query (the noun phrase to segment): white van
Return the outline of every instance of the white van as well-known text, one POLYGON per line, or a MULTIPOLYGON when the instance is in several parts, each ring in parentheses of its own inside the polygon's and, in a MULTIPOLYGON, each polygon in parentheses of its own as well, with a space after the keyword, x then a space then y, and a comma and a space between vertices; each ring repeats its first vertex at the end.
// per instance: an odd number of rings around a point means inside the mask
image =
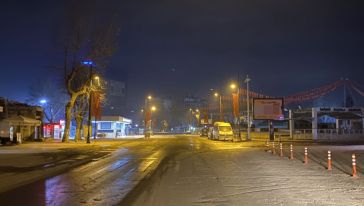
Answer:
POLYGON ((219 140, 228 140, 233 141, 233 136, 234 136, 232 128, 230 124, 231 123, 223 122, 216 122, 215 121, 214 126, 212 133, 212 139, 219 140))

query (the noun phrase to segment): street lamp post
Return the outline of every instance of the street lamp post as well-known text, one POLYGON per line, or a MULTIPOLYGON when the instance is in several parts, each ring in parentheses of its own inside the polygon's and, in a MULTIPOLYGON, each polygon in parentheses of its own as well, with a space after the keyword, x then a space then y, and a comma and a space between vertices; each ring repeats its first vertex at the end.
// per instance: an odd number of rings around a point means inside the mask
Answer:
POLYGON ((251 128, 250 121, 251 123, 250 118, 250 102, 249 87, 249 83, 251 80, 247 74, 245 81, 245 82, 247 86, 247 135, 246 140, 249 141, 251 140, 250 135, 250 126, 251 128))
POLYGON ((215 97, 219 97, 219 117, 220 121, 223 121, 222 106, 222 98, 221 94, 220 94, 216 92, 214 95, 215 97))
POLYGON ((196 121, 197 119, 196 127, 199 127, 200 125, 200 114, 201 116, 200 111, 201 110, 197 109, 195 110, 196 114, 196 121))
MULTIPOLYGON (((91 128, 91 115, 92 99, 91 91, 90 89, 89 98, 89 106, 88 123, 88 128, 87 139, 87 143, 90 143, 90 136, 92 131, 91 128)), ((92 86, 92 80, 93 66, 93 62, 89 60, 81 62, 85 65, 89 65, 90 67, 90 74, 89 78, 90 82, 90 86, 92 86)))
MULTIPOLYGON (((97 122, 96 115, 95 113, 94 120, 95 126, 94 137, 94 141, 96 139, 98 127, 97 129, 97 124, 96 120, 97 122)), ((99 76, 95 76, 95 80, 97 81, 97 85, 100 86, 100 77, 99 76)), ((91 81, 92 83, 92 80, 91 81)))
POLYGON ((151 120, 150 120, 147 119, 148 110, 151 114, 151 110, 148 109, 148 100, 150 101, 152 98, 152 96, 150 95, 146 97, 145 100, 144 110, 145 116, 145 123, 144 134, 145 138, 149 137, 150 134, 147 133, 151 131, 148 130, 152 128, 149 128, 149 121, 150 121, 150 125, 151 124, 151 120))
MULTIPOLYGON (((237 98, 238 110, 239 110, 240 105, 239 104, 240 89, 240 85, 238 81, 238 85, 232 84, 230 85, 231 89, 235 90, 233 89, 237 88, 237 98)), ((239 139, 241 138, 240 123, 240 112, 238 111, 238 115, 237 119, 238 131, 239 139)), ((234 111, 234 108, 233 109, 234 111)))
POLYGON ((153 124, 152 117, 152 113, 156 111, 156 107, 154 106, 153 105, 150 109, 151 114, 150 117, 151 121, 150 119, 150 123, 151 135, 153 132, 153 124))
POLYGON ((189 126, 188 130, 191 131, 191 129, 193 122, 193 112, 192 108, 189 108, 189 113, 188 118, 189 116, 189 126))

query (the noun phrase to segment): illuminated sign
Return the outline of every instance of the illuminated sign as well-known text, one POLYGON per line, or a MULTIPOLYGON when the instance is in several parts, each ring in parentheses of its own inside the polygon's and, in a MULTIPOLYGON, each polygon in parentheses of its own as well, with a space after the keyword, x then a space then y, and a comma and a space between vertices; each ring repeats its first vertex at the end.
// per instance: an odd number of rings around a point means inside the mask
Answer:
POLYGON ((284 120, 283 109, 283 99, 279 98, 254 98, 253 101, 253 119, 256 120, 284 120))

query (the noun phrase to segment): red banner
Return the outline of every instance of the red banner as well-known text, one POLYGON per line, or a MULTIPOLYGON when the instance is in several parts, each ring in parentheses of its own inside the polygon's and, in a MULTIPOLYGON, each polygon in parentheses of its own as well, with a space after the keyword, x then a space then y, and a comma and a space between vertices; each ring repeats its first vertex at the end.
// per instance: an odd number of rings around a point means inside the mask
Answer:
POLYGON ((239 117, 239 97, 237 93, 233 93, 232 96, 232 98, 233 102, 232 100, 233 106, 233 113, 234 117, 239 117))
POLYGON ((101 117, 101 108, 102 110, 101 103, 101 94, 98 92, 92 92, 92 100, 91 115, 95 117, 96 119, 100 119, 101 117))
POLYGON ((145 123, 148 123, 151 119, 151 111, 146 111, 145 119, 145 123))

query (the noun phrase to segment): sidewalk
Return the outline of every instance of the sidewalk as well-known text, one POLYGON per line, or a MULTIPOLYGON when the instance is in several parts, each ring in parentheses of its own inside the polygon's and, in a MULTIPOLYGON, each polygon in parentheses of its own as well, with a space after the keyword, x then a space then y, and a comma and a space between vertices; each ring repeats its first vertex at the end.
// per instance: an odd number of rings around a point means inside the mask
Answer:
POLYGON ((364 191, 364 182, 361 176, 357 179, 353 179, 348 175, 336 170, 330 173, 319 165, 312 163, 305 165, 299 160, 290 160, 269 154, 258 149, 245 148, 241 151, 217 151, 213 153, 185 153, 167 164, 163 171, 156 174, 149 184, 143 185, 143 192, 130 202, 124 202, 130 205, 140 205, 155 206, 164 205, 168 206, 201 205, 227 205, 232 206, 237 205, 296 205, 300 206, 313 205, 343 205, 364 205, 363 195, 364 191))

